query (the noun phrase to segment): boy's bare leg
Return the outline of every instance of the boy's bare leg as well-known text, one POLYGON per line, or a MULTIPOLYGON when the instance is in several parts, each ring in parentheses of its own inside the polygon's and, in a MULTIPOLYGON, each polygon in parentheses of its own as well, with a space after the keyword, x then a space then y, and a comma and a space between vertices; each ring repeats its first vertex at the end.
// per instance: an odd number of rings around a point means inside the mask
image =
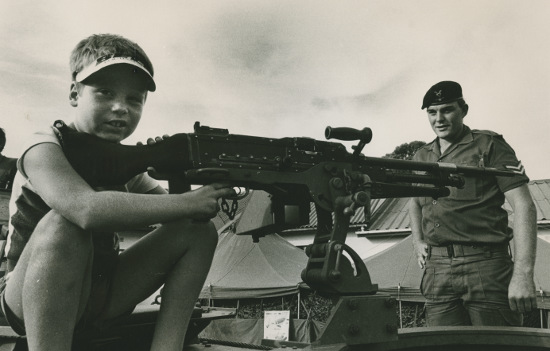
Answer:
POLYGON ((7 283, 5 295, 7 304, 20 319, 24 318, 29 350, 70 350, 75 324, 85 308, 90 289, 90 273, 93 249, 91 235, 72 224, 54 211, 50 211, 39 223, 35 229, 7 283))
POLYGON ((104 316, 106 318, 114 317, 126 311, 152 294, 164 283, 161 307, 156 326, 151 350, 182 350, 186 331, 194 306, 209 270, 217 242, 217 232, 211 222, 193 222, 188 219, 176 222, 168 223, 148 234, 121 254, 119 265, 114 279, 111 300, 104 316))

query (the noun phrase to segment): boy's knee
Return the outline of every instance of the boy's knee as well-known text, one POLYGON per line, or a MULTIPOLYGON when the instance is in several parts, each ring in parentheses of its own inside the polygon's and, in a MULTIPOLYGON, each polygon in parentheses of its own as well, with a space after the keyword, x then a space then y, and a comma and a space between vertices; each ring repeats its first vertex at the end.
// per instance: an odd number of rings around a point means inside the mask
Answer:
POLYGON ((34 242, 34 250, 52 252, 56 251, 68 255, 72 254, 79 255, 88 252, 93 249, 91 232, 83 230, 56 212, 52 210, 42 218, 33 232, 31 238, 34 242))
POLYGON ((210 221, 203 222, 190 220, 186 219, 186 220, 171 222, 162 226, 167 226, 169 230, 181 237, 187 237, 194 240, 185 240, 196 245, 202 245, 215 248, 218 241, 218 234, 215 225, 210 221))
POLYGON ((204 227, 200 229, 204 232, 202 232, 201 240, 206 240, 207 244, 211 246, 216 247, 218 242, 218 233, 213 222, 209 221, 206 223, 204 223, 204 227))
POLYGON ((217 245, 218 238, 218 234, 215 226, 212 221, 203 222, 199 222, 193 221, 192 223, 194 227, 195 228, 193 228, 195 232, 200 233, 202 239, 210 241, 214 241, 217 245))

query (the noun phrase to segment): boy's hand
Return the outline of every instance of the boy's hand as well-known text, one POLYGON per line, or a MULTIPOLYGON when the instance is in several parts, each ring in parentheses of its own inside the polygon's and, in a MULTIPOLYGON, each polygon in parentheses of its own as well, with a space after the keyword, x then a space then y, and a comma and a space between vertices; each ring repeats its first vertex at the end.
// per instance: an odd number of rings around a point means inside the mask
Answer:
MULTIPOLYGON (((162 136, 163 137, 158 136, 154 138, 148 138, 146 142, 148 146, 149 145, 153 145, 157 143, 170 137, 166 134, 162 136)), ((137 145, 143 145, 143 143, 141 142, 137 142, 137 145)))
POLYGON ((225 197, 235 196, 236 194, 233 188, 227 184, 217 183, 212 183, 212 184, 203 186, 200 188, 187 193, 186 194, 192 197, 191 212, 191 217, 198 220, 208 220, 216 216, 220 209, 218 199, 225 197))
MULTIPOLYGON (((148 167, 147 170, 148 174, 153 178, 159 180, 164 180, 168 179, 168 175, 162 175, 156 171, 153 167, 148 167)), ((146 142, 148 146, 149 145, 153 145, 160 141, 165 140, 170 136, 166 134, 165 133, 162 137, 158 136, 154 138, 148 138, 146 142)), ((137 145, 141 146, 144 145, 142 142, 137 142, 137 145)))

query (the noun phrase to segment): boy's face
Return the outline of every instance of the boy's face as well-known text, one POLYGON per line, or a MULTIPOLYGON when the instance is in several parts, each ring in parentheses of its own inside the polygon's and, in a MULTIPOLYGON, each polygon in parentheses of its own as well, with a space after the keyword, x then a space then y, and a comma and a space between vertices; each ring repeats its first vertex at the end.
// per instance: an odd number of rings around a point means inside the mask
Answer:
POLYGON ((71 88, 71 93, 70 97, 71 105, 77 108, 76 116, 74 124, 78 131, 94 135, 106 140, 114 142, 119 142, 133 133, 139 123, 147 95, 147 82, 142 74, 133 70, 131 66, 124 64, 120 64, 107 67, 99 71, 89 78, 78 93, 74 82, 71 88))

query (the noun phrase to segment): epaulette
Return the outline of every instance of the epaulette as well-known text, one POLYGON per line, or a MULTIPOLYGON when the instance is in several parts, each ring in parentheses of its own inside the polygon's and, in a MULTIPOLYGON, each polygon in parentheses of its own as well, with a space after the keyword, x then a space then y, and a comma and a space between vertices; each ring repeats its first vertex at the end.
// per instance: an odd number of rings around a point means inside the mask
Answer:
POLYGON ((480 130, 474 129, 470 131, 474 134, 482 134, 486 135, 502 137, 502 135, 493 131, 489 130, 480 130))

